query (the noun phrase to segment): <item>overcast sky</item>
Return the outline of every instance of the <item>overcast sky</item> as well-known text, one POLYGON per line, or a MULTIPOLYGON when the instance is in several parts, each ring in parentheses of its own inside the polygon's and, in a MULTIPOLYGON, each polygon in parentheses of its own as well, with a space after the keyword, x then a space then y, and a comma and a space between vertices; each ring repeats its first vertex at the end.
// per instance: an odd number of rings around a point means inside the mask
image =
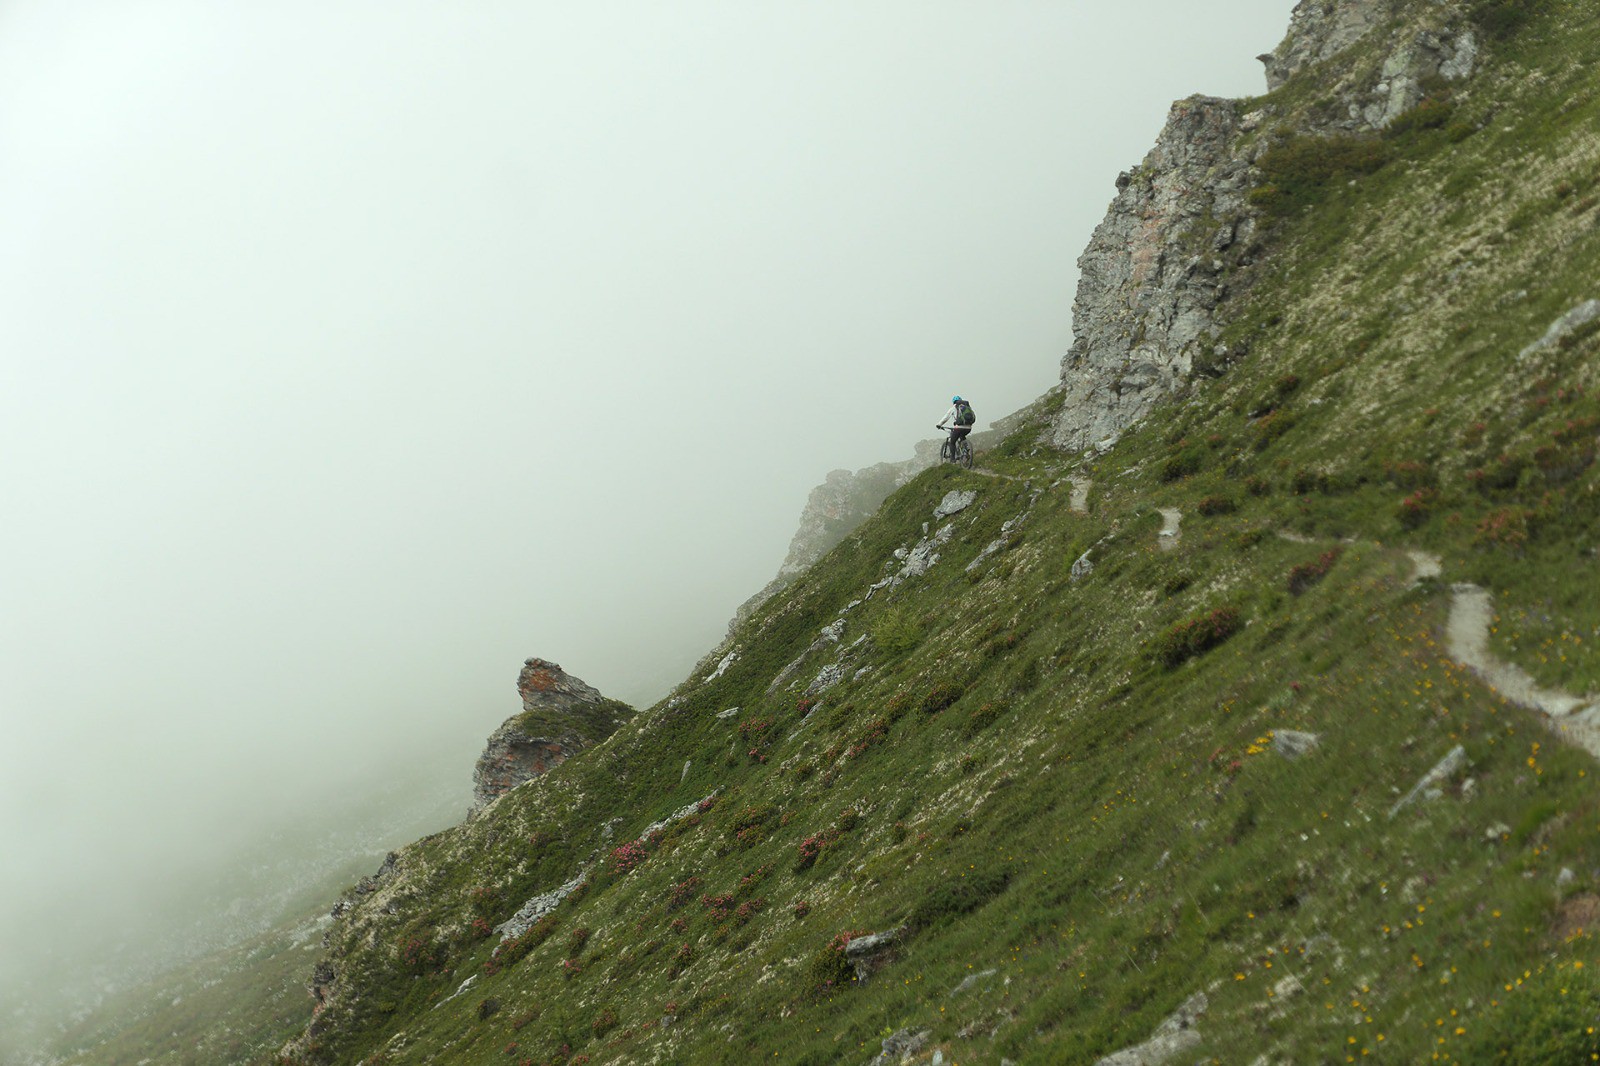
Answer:
POLYGON ((906 457, 960 391, 988 422, 1052 386, 1069 338, 1076 259, 1114 192, 1112 180, 1149 150, 1175 97, 1263 92, 1257 55, 1281 39, 1293 0, 947 0, 722 0, 718 2, 0 0, 0 837, 0 979, 72 929, 105 937, 206 856, 225 856, 379 774, 442 767, 466 788, 483 737, 518 706, 513 685, 523 657, 541 655, 623 699, 654 699, 720 638, 731 611, 776 572, 807 493, 831 469, 906 457))

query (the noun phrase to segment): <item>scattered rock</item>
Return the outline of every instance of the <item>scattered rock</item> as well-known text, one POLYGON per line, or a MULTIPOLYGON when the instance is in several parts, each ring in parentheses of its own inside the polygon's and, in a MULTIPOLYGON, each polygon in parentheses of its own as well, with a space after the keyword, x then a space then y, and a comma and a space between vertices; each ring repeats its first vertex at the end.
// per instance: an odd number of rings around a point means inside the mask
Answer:
POLYGON ((520 936, 541 919, 552 912, 564 900, 581 886, 588 876, 589 867, 586 863, 570 880, 551 891, 531 898, 508 920, 495 928, 502 941, 513 939, 520 936))
POLYGON ((1192 1049, 1200 1043, 1201 1038, 1195 1026, 1198 1019, 1207 1009, 1208 1001, 1205 993, 1197 993, 1181 1005, 1177 1011, 1160 1025, 1150 1039, 1144 1043, 1115 1053, 1099 1060, 1095 1066, 1156 1066, 1192 1049))
POLYGON ((1070 579, 1075 583, 1086 577, 1094 571, 1094 564, 1090 557, 1090 551, 1085 551, 1072 565, 1070 572, 1070 579))
POLYGON ((1430 799, 1438 798, 1442 793, 1436 787, 1467 766, 1467 758, 1465 748, 1459 745, 1454 748, 1418 781, 1416 785, 1391 808, 1388 816, 1392 819, 1401 811, 1421 797, 1425 796, 1430 799))
POLYGON ((1576 880, 1576 874, 1571 868, 1563 867, 1559 872, 1556 879, 1557 888, 1565 888, 1573 884, 1576 880))
POLYGON ((1320 746, 1320 735, 1312 733, 1290 730, 1276 730, 1273 735, 1274 749, 1277 753, 1287 759, 1293 760, 1311 752, 1320 746))
POLYGON ((897 1031, 881 1041, 881 1052, 871 1060, 869 1066, 895 1066, 900 1063, 908 1062, 926 1046, 932 1035, 932 1030, 917 1030, 906 1028, 897 1031))
POLYGON ((1524 361, 1536 354, 1557 347, 1563 339, 1582 327, 1600 319, 1600 299, 1591 299, 1577 306, 1555 321, 1541 338, 1523 349, 1517 358, 1524 361))
POLYGON ((1508 837, 1511 831, 1510 827, 1504 823, 1496 823, 1485 830, 1485 839, 1490 842, 1497 843, 1508 837))
POLYGON ((1288 975, 1276 983, 1273 989, 1274 995, 1280 998, 1286 998, 1302 994, 1305 988, 1298 978, 1293 975, 1288 975))
POLYGON ((978 493, 974 490, 952 490, 945 495, 934 511, 935 521, 957 514, 971 506, 976 501, 978 493))
POLYGON ((733 707, 716 713, 715 717, 720 720, 727 720, 736 717, 741 711, 741 707, 733 707))
POLYGON ((888 960, 888 951, 903 933, 903 927, 853 938, 847 943, 844 950, 845 959, 854 965, 856 981, 863 981, 888 960))
POLYGON ((958 984, 948 995, 952 996, 962 994, 981 982, 996 975, 998 971, 994 969, 989 969, 970 975, 958 984))
POLYGON ((807 697, 823 692, 844 680, 846 673, 845 668, 838 663, 825 665, 804 692, 807 697))
POLYGON ((707 676, 706 681, 708 683, 717 679, 723 675, 738 659, 738 651, 734 650, 729 652, 722 660, 720 660, 714 671, 707 676))

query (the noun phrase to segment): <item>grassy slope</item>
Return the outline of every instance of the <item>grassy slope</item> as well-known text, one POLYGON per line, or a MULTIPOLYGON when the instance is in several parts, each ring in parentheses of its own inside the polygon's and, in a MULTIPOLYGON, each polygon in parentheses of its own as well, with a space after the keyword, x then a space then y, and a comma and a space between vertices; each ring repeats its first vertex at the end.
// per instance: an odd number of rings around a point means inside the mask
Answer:
MULTIPOLYGON (((1442 555, 1445 581, 1476 580, 1499 594, 1498 650, 1554 685, 1600 689, 1596 474, 1566 424, 1599 416, 1600 339, 1592 335, 1527 367, 1514 356, 1564 310, 1591 296, 1600 255, 1596 77, 1578 62, 1600 50, 1596 3, 1584 0, 1524 26, 1439 124, 1390 137, 1387 166, 1280 201, 1274 258, 1238 300, 1230 339, 1252 353, 1096 463, 1090 514, 1070 510, 1067 459, 1036 449, 1026 428, 983 459, 990 472, 928 471, 736 635, 741 659, 725 674, 641 715, 607 743, 500 802, 482 819, 406 850, 399 874, 337 927, 331 958, 350 991, 322 1015, 313 1059, 396 1063, 865 1061, 890 1030, 926 1026, 955 1062, 1084 1061, 1142 1039, 1191 992, 1210 990, 1202 1050, 1222 1061, 1481 1060, 1498 1027, 1546 1033, 1516 1012, 1594 999, 1595 950, 1581 926, 1595 914, 1600 841, 1592 762, 1448 661, 1439 644, 1449 597, 1438 582, 1411 588, 1410 546, 1442 555), (872 634, 851 665, 872 670, 829 692, 807 717, 794 691, 767 695, 768 682, 919 538, 942 494, 959 486, 979 491, 931 572, 848 612, 844 643, 872 634), (485 972, 495 940, 474 934, 594 859, 588 887, 556 910, 522 960, 485 972), (1153 655, 1172 626, 1224 607, 1246 624, 1224 644, 1171 669, 1153 655), (898 953, 865 984, 839 984, 838 935, 910 925, 898 953), (1389 806, 1457 742, 1473 759, 1440 799, 1388 819, 1389 806), (653 821, 716 791, 713 806, 648 843, 632 870, 605 858, 653 821), (1281 728, 1320 733, 1321 749, 1294 762, 1270 751, 1281 728), (1343 546, 1324 579, 1295 596, 1286 576, 1343 546), (1179 548, 1157 552, 1158 505, 1186 515, 1179 548), (965 565, 1023 512, 1004 549, 968 576, 965 565), (1092 544, 1096 571, 1074 584, 1068 568, 1092 544), (1402 525, 1402 499, 1422 490, 1416 526, 1402 525), (997 973, 952 996, 967 975, 997 973)), ((837 655, 830 647, 806 660, 804 680, 837 655)))

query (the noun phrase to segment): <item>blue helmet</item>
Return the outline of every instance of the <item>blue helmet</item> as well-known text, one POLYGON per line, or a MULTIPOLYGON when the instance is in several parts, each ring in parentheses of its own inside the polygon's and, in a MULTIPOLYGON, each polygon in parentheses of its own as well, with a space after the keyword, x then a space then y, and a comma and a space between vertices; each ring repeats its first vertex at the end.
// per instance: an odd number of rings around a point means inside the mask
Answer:
POLYGON ((958 395, 954 396, 951 401, 953 404, 962 402, 962 397, 958 395))

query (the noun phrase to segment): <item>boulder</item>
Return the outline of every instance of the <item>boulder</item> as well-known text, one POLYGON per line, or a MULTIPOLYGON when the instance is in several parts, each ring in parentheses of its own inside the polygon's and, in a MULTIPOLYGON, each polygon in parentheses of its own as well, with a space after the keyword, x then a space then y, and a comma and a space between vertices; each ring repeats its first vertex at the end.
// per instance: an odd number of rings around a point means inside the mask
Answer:
POLYGON ((635 713, 624 703, 604 697, 598 690, 564 671, 558 664, 535 658, 527 659, 517 681, 517 690, 522 699, 523 711, 506 720, 489 738, 474 770, 474 798, 468 817, 474 816, 490 803, 512 789, 551 770, 576 753, 608 737, 635 713))

